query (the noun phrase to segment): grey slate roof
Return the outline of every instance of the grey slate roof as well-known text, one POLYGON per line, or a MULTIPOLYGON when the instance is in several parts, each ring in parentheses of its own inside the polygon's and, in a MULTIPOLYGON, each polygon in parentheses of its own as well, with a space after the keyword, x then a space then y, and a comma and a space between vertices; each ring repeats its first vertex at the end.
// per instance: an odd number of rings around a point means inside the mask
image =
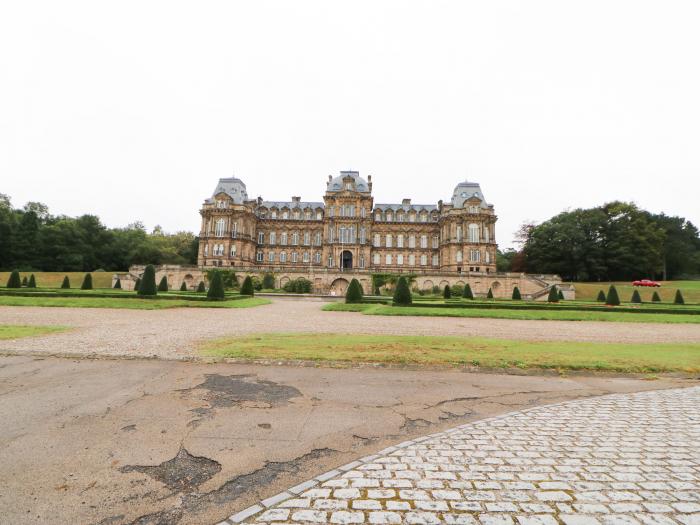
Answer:
POLYGON ((228 178, 220 178, 216 188, 211 198, 207 199, 206 202, 209 203, 213 202, 214 198, 213 197, 222 192, 230 196, 236 204, 242 204, 248 197, 245 183, 236 177, 232 177, 228 178))
POLYGON ((340 175, 327 182, 327 191, 341 191, 343 188, 343 178, 349 176, 353 178, 355 182, 355 189, 359 192, 369 192, 369 187, 367 181, 359 176, 359 172, 355 171, 341 171, 340 175))
POLYGON ((317 208, 324 208, 324 202, 302 201, 262 201, 259 207, 273 208, 274 207, 280 209, 284 207, 291 208, 289 209, 299 208, 303 209, 308 208, 316 209, 317 208))
POLYGON ((463 181, 457 185, 454 190, 451 201, 454 208, 462 208, 465 201, 473 197, 475 197, 481 201, 480 207, 487 208, 490 206, 486 201, 479 184, 474 182, 463 181))
POLYGON ((437 205, 421 204, 410 204, 406 205, 402 204, 374 204, 374 210, 381 209, 379 210, 385 211, 390 209, 394 211, 403 210, 407 212, 411 210, 418 212, 425 210, 429 212, 438 209, 437 205))

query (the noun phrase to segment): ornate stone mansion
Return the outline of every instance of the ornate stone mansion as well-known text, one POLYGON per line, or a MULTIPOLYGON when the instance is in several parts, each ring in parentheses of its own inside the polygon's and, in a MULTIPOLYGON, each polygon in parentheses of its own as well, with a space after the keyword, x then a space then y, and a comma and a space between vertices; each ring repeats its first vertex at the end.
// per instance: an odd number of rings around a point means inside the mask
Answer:
POLYGON ((277 272, 291 270, 308 272, 321 269, 345 272, 437 273, 470 274, 489 274, 496 271, 495 213, 493 205, 487 202, 478 183, 462 181, 455 187, 450 201, 434 204, 415 204, 408 198, 393 204, 375 203, 372 194, 372 180, 370 175, 366 180, 355 171, 341 171, 338 177, 329 176, 323 202, 309 202, 293 196, 290 201, 269 201, 249 198, 245 184, 238 178, 221 178, 212 196, 206 200, 200 212, 202 217, 198 263, 202 267, 229 267, 277 272))

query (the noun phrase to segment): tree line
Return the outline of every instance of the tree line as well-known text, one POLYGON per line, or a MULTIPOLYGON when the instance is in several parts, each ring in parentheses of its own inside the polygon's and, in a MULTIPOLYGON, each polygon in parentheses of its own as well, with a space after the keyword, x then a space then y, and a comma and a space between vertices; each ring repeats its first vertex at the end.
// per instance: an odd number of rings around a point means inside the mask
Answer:
POLYGON ((497 259, 498 270, 542 274, 557 274, 567 281, 609 281, 647 278, 666 280, 700 276, 700 238, 697 226, 681 217, 650 213, 630 203, 616 201, 596 207, 563 212, 540 224, 524 224, 518 232, 516 242, 520 243, 521 249, 499 252, 497 259))
POLYGON ((47 206, 37 202, 29 202, 21 208, 14 208, 8 195, 0 194, 0 269, 9 270, 15 269, 45 271, 93 271, 99 269, 110 271, 126 271, 131 264, 196 264, 198 240, 191 232, 164 233, 158 226, 149 234, 142 223, 136 222, 124 228, 107 228, 95 215, 84 215, 77 217, 50 214, 47 206))

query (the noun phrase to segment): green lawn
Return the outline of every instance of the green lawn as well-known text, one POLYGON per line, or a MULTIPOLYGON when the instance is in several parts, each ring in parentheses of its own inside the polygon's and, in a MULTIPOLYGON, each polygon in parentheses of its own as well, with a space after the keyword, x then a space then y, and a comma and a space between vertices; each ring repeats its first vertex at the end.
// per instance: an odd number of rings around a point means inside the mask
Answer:
POLYGON ((579 311, 533 310, 526 309, 520 310, 465 308, 439 308, 427 306, 409 307, 398 307, 387 305, 357 304, 331 303, 322 308, 326 311, 344 311, 361 312, 368 315, 447 317, 464 317, 532 320, 604 321, 619 322, 668 323, 700 323, 700 315, 645 313, 631 313, 611 311, 579 311))
POLYGON ((251 298, 221 301, 197 301, 173 299, 154 299, 101 297, 97 295, 93 297, 33 297, 0 295, 0 306, 25 306, 58 307, 110 308, 151 310, 182 307, 193 308, 245 308, 269 304, 270 300, 263 298, 251 298))
POLYGON ((623 282, 598 282, 592 283, 588 282, 582 283, 578 282, 572 283, 576 289, 576 300, 582 300, 595 301, 599 291, 602 290, 607 294, 610 284, 615 284, 617 290, 621 300, 626 301, 630 300, 634 290, 637 289, 645 302, 650 301, 654 291, 657 291, 664 302, 673 302, 676 290, 680 289, 686 303, 691 303, 700 304, 700 280, 694 281, 684 280, 686 281, 661 281, 661 288, 651 288, 633 287, 629 281, 623 282))
POLYGON ((20 325, 0 325, 0 340, 15 339, 26 337, 36 336, 68 330, 68 327, 56 326, 42 326, 20 325))
POLYGON ((648 373, 672 371, 694 373, 700 372, 700 344, 622 344, 567 342, 534 342, 477 338, 416 336, 383 336, 328 334, 261 334, 256 336, 223 338, 203 343, 202 353, 209 356, 249 359, 274 359, 349 362, 463 366, 468 365, 492 368, 539 368, 569 370, 597 370, 648 373))

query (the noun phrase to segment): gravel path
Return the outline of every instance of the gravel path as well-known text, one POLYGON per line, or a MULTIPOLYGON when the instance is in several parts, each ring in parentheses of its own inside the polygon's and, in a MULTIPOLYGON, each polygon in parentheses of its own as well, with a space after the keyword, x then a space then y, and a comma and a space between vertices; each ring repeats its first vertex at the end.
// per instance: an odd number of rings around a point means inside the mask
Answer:
POLYGON ((227 519, 219 525, 242 522, 269 525, 276 523, 397 524, 548 525, 697 525, 700 521, 700 417, 696 409, 700 403, 700 387, 686 389, 612 395, 531 409, 461 426, 448 431, 405 442, 312 479, 227 519))
POLYGON ((275 300, 273 304, 245 309, 216 309, 190 308, 146 311, 113 309, 30 307, 0 307, 0 324, 64 325, 76 328, 66 333, 15 340, 0 341, 0 351, 113 356, 154 357, 173 359, 195 356, 197 342, 219 336, 275 332, 282 333, 298 332, 411 335, 451 335, 546 341, 558 340, 608 342, 700 342, 700 324, 657 324, 568 321, 531 321, 491 319, 369 316, 350 312, 322 312, 322 302, 275 300))

